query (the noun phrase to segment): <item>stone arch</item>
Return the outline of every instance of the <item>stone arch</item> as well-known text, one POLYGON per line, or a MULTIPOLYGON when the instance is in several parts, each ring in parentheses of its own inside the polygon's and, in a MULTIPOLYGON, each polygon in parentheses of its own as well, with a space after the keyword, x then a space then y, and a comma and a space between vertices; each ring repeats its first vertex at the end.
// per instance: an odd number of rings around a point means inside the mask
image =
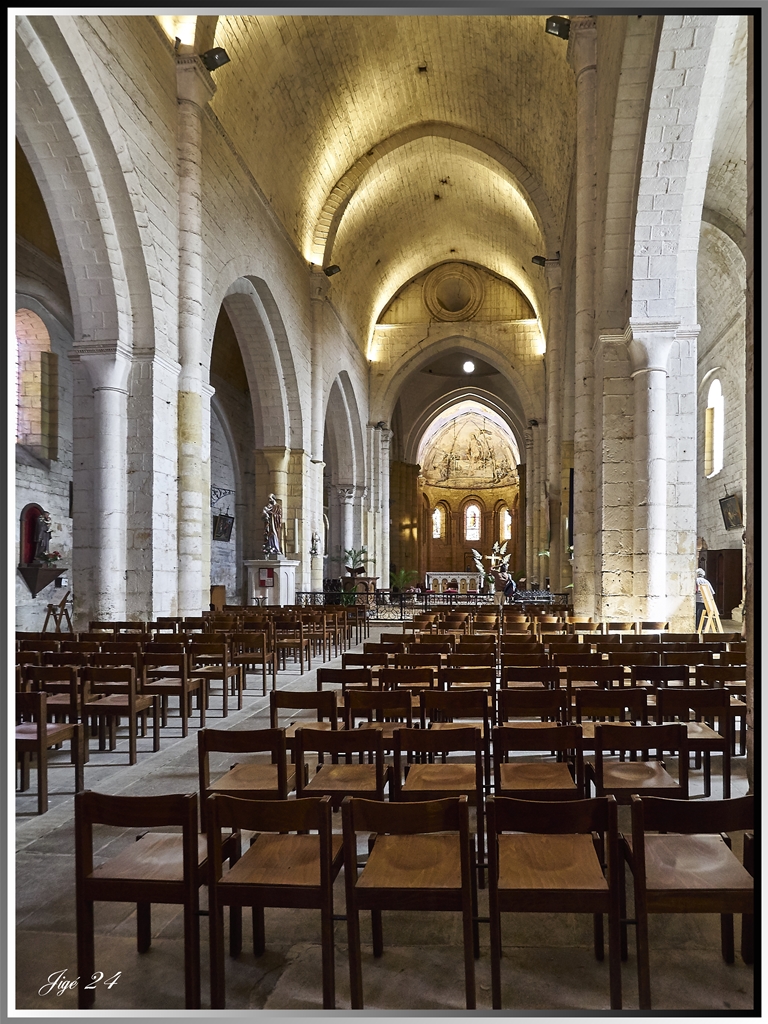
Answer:
POLYGON ((356 443, 353 414, 348 401, 348 393, 339 375, 333 383, 329 392, 325 415, 325 437, 330 443, 332 460, 324 456, 324 460, 335 477, 335 484, 346 486, 353 486, 362 482, 359 465, 362 452, 361 446, 356 443))
POLYGON ((408 436, 403 442, 404 459, 409 462, 416 462, 418 449, 424 434, 434 419, 443 412, 462 401, 471 400, 490 409, 506 421, 517 442, 521 460, 524 461, 524 424, 511 408, 496 397, 473 386, 465 386, 440 397, 426 406, 414 424, 408 436))
POLYGON ((211 582, 228 584, 228 589, 234 598, 242 592, 242 561, 244 557, 244 513, 248 502, 237 447, 228 417, 217 395, 213 394, 211 400, 211 486, 218 486, 214 479, 214 423, 219 426, 226 448, 225 454, 230 464, 234 494, 223 499, 215 508, 211 507, 211 514, 223 512, 229 507, 229 513, 235 519, 231 545, 223 546, 219 551, 213 539, 211 546, 211 582))
POLYGON ((336 234, 347 207, 365 173, 386 155, 418 139, 433 136, 456 141, 483 152, 507 170, 520 189, 538 225, 549 255, 553 258, 560 245, 560 236, 546 191, 529 170, 510 152, 491 140, 460 126, 438 121, 429 121, 409 126, 383 140, 356 161, 334 186, 327 198, 315 226, 312 248, 314 254, 325 266, 330 262, 336 234))
POLYGON ((635 221, 631 313, 632 318, 676 320, 686 325, 696 324, 696 266, 705 190, 717 123, 738 22, 734 16, 689 15, 665 15, 660 36, 644 142, 635 221), (674 86, 669 84, 671 73, 677 71, 674 86))
POLYGON ((468 351, 494 367, 509 380, 518 395, 525 418, 544 418, 544 409, 539 407, 524 380, 499 350, 491 345, 465 335, 456 334, 445 337, 437 336, 427 345, 404 353, 389 369, 375 393, 371 395, 371 419, 389 422, 404 383, 411 374, 419 370, 435 357, 436 351, 446 355, 455 350, 468 351))
POLYGON ((131 351, 136 336, 144 349, 153 349, 157 334, 169 334, 163 316, 162 279, 152 240, 144 229, 150 223, 139 178, 134 168, 118 120, 76 24, 71 17, 33 19, 17 17, 17 135, 43 195, 59 249, 70 296, 76 345, 105 346, 131 351), (48 143, 51 134, 57 139, 55 160, 48 143))
MULTIPOLYGON (((254 422, 262 426, 261 445, 265 447, 303 448, 304 424, 293 358, 282 318, 269 288, 263 280, 252 276, 242 276, 233 281, 226 289, 221 300, 237 336, 253 402, 254 422)), ((213 331, 209 331, 210 339, 204 355, 206 365, 210 367, 213 331)))

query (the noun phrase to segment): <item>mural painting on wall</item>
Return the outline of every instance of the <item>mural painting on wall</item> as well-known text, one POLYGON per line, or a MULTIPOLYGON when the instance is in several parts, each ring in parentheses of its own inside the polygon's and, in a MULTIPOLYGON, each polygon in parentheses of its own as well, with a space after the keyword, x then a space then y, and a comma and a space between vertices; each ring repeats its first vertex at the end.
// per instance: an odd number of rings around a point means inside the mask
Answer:
POLYGON ((427 485, 463 489, 515 485, 518 481, 516 467, 520 457, 511 433, 486 415, 470 410, 453 418, 435 431, 429 439, 421 457, 422 473, 427 485))

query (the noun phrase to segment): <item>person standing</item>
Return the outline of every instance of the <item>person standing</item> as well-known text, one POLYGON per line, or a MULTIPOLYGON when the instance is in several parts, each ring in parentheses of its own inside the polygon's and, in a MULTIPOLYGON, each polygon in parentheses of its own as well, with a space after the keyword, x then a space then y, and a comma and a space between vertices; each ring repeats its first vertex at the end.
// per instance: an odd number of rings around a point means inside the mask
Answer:
POLYGON ((703 586, 708 588, 714 602, 714 592, 710 583, 706 578, 704 570, 700 568, 696 570, 695 585, 695 628, 698 633, 700 627, 701 621, 705 613, 705 605, 702 593, 703 586))

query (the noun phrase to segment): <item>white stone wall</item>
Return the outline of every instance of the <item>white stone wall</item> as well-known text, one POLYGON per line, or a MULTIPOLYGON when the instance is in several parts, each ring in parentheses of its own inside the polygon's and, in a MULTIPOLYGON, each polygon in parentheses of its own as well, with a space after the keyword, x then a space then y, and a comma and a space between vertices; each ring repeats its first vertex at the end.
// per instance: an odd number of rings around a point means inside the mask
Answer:
MULTIPOLYGON (((17 308, 29 308, 42 319, 49 333, 52 352, 58 356, 58 458, 48 463, 17 450, 16 463, 16 485, 13 518, 10 528, 15 539, 14 566, 20 563, 20 540, 19 517, 24 506, 32 502, 39 504, 51 514, 52 532, 49 551, 61 551, 60 565, 68 567, 68 587, 72 590, 72 520, 69 515, 69 490, 73 469, 73 369, 69 358, 72 342, 71 336, 40 302, 30 296, 18 295, 17 308)), ((61 602, 65 590, 50 584, 33 599, 23 579, 14 567, 16 614, 16 629, 35 631, 42 630, 48 602, 61 602)))
POLYGON ((705 223, 702 227, 702 245, 699 260, 699 284, 701 331, 699 339, 698 382, 696 408, 698 463, 696 482, 698 502, 697 531, 710 549, 741 548, 742 530, 725 530, 719 501, 727 493, 740 495, 743 513, 746 509, 746 402, 743 382, 745 377, 745 302, 742 287, 744 260, 736 245, 715 227, 705 223), (704 426, 708 392, 713 379, 720 379, 724 400, 724 446, 722 470, 710 479, 704 475, 704 426))
POLYGON ((235 520, 229 542, 211 539, 211 585, 225 585, 227 603, 234 604, 240 601, 238 586, 238 533, 240 527, 240 518, 238 514, 238 490, 232 453, 225 431, 214 408, 211 415, 211 488, 227 489, 235 492, 222 497, 214 504, 211 496, 211 516, 220 513, 234 516, 235 520))

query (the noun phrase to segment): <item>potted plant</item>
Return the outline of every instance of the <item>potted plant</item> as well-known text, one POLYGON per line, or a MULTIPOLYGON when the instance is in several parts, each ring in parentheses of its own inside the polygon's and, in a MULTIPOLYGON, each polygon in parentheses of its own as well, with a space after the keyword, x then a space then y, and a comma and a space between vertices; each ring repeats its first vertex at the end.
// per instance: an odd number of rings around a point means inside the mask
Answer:
POLYGON ((407 590, 418 576, 417 570, 401 569, 390 572, 390 586, 392 593, 400 593, 407 590))

